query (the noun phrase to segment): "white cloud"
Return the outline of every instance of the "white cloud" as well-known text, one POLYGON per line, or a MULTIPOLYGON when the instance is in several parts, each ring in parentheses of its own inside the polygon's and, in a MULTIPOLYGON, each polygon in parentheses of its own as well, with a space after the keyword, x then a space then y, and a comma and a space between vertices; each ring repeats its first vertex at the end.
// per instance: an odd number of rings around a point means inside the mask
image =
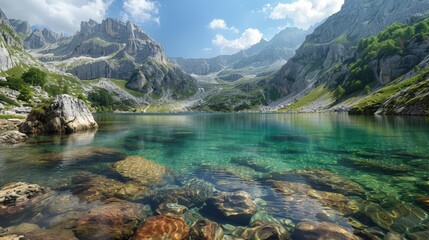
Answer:
POLYGON ((255 44, 259 43, 261 41, 263 34, 257 29, 251 28, 247 28, 239 38, 231 40, 226 39, 223 35, 219 34, 218 33, 212 41, 213 44, 220 47, 221 49, 221 54, 232 54, 237 52, 248 48, 255 44))
POLYGON ((160 19, 158 16, 159 11, 157 2, 152 0, 125 0, 123 3, 123 8, 125 12, 121 12, 121 17, 122 15, 123 20, 127 20, 131 19, 136 22, 141 23, 148 21, 153 21, 159 24, 160 23, 160 19))
POLYGON ((289 18, 293 20, 296 27, 308 29, 312 25, 335 13, 339 11, 345 0, 297 0, 291 3, 280 3, 272 9, 271 13, 269 14, 269 18, 276 20, 289 18))
POLYGON ((57 32, 64 32, 69 34, 73 34, 80 29, 80 21, 88 21, 90 18, 96 21, 100 21, 105 18, 106 12, 113 0, 78 0, 74 1, 68 0, 20 0, 20 2, 8 0, 0 0, 0 4, 2 9, 9 18, 14 18, 29 21, 30 24, 37 25, 46 26, 57 32))
POLYGON ((235 27, 234 26, 230 27, 229 28, 224 19, 214 19, 209 23, 208 27, 211 29, 215 29, 230 30, 234 32, 235 33, 239 33, 239 30, 235 27))

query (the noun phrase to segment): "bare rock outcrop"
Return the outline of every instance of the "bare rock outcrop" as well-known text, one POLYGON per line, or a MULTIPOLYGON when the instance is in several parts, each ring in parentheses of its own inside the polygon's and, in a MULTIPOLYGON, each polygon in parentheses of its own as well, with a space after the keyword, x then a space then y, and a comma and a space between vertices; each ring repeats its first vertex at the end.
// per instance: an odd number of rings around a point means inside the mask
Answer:
POLYGON ((57 96, 53 102, 49 105, 38 108, 32 110, 27 119, 20 127, 20 131, 24 133, 31 134, 54 133, 73 133, 78 131, 96 129, 98 126, 94 119, 92 114, 83 100, 77 99, 66 94, 62 94, 57 96))

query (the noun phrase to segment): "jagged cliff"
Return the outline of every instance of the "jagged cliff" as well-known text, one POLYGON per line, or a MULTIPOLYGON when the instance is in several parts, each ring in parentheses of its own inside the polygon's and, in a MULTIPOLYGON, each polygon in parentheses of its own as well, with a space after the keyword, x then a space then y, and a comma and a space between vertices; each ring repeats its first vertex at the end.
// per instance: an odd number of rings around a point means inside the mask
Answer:
POLYGON ((108 78, 123 79, 129 82, 125 85, 131 89, 160 96, 168 96, 175 99, 185 97, 191 95, 196 92, 195 80, 179 68, 170 63, 165 55, 162 47, 143 32, 143 30, 131 22, 124 23, 116 19, 108 18, 99 23, 92 20, 86 22, 82 22, 80 30, 72 38, 59 42, 58 47, 43 50, 38 52, 40 60, 50 62, 83 80, 103 78, 108 78))
POLYGON ((313 88, 317 84, 328 82, 332 79, 337 79, 347 73, 347 69, 341 66, 356 54, 355 50, 349 48, 358 44, 360 39, 378 34, 382 29, 395 22, 407 23, 413 16, 420 16, 426 14, 429 8, 429 1, 413 0, 406 1, 396 0, 346 0, 341 10, 327 19, 326 21, 314 30, 313 34, 309 35, 306 40, 297 51, 295 56, 288 61, 276 75, 267 88, 267 93, 274 99, 286 97, 283 103, 287 104, 302 96, 313 88))

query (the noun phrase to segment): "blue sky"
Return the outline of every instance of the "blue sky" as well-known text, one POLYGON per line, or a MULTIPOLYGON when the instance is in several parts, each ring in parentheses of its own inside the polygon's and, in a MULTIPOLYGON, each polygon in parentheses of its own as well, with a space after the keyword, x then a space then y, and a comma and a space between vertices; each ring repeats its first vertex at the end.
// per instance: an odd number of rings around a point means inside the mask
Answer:
POLYGON ((86 21, 90 18, 99 22, 106 17, 117 18, 124 21, 129 20, 139 25, 150 36, 161 44, 169 57, 212 57, 221 54, 231 54, 249 47, 258 42, 263 38, 269 40, 286 26, 295 26, 301 28, 306 28, 320 21, 339 10, 344 0, 187 0, 45 0, 20 0, 20 4, 9 0, 0 0, 0 6, 9 18, 17 18, 26 20, 35 25, 46 26, 58 32, 73 34, 79 30, 80 21, 86 21))

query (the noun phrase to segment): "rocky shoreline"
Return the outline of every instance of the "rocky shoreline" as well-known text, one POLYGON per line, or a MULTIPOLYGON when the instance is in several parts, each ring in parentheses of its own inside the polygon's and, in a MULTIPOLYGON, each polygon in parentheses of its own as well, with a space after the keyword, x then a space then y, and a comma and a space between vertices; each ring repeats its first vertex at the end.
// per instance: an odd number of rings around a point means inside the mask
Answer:
MULTIPOLYGON (((394 240, 399 239, 426 239, 429 230, 424 228, 429 220, 427 212, 422 208, 399 201, 388 206, 365 199, 363 186, 327 170, 313 169, 269 173, 256 180, 243 179, 230 170, 217 167, 205 166, 213 175, 206 179, 182 176, 150 160, 137 156, 129 156, 119 160, 111 166, 111 170, 124 178, 119 180, 91 173, 82 172, 75 175, 59 186, 46 187, 35 184, 20 182, 6 184, 0 188, 0 239, 131 239, 135 240, 146 239, 288 239, 296 240, 305 239, 345 239, 349 240, 372 239, 394 240), (275 204, 270 202, 270 195, 282 199, 275 204), (223 183, 216 182, 220 179, 228 181, 223 183), (230 177, 221 179, 221 175, 230 177)), ((107 149, 97 149, 98 153, 116 154, 107 149)), ((427 202, 422 199, 422 207, 428 207, 427 202)))

